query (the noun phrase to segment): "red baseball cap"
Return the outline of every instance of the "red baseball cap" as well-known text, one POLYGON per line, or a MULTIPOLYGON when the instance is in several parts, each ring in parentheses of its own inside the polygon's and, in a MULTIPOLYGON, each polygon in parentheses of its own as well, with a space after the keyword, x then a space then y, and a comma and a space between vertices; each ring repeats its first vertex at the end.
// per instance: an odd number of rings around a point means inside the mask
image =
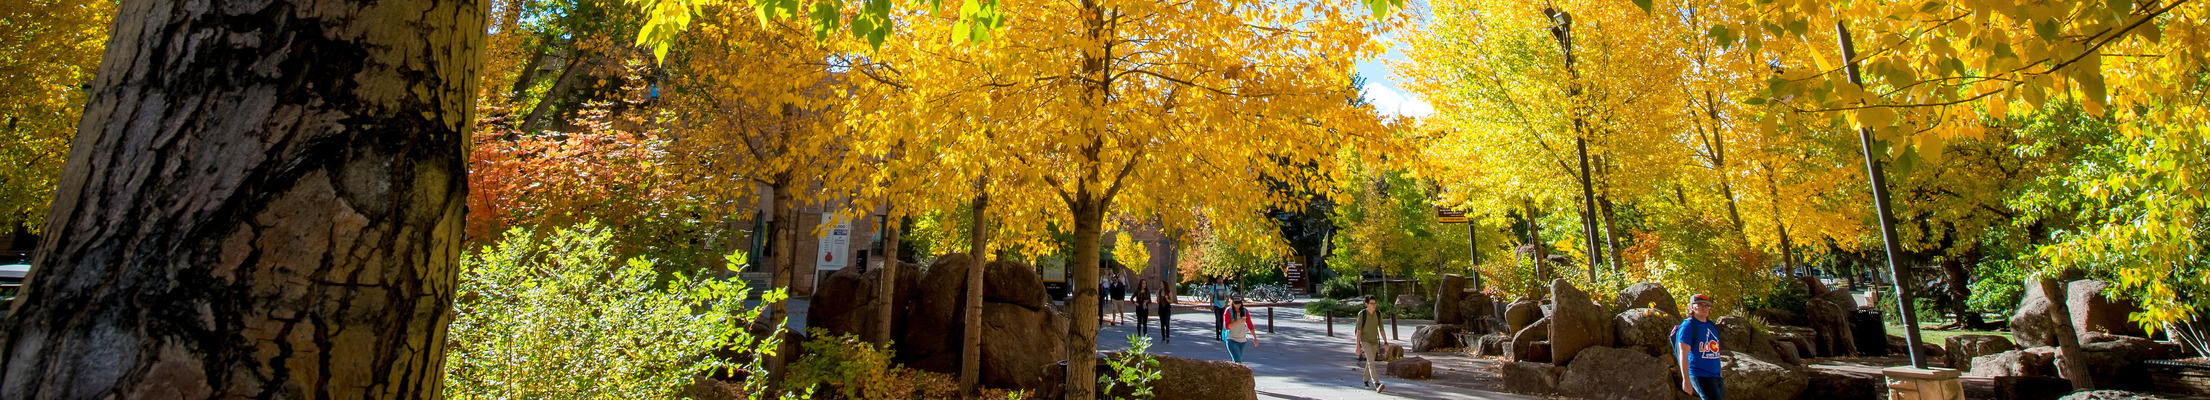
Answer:
POLYGON ((1704 304, 1708 305, 1714 303, 1711 297, 1705 294, 1695 294, 1691 296, 1690 304, 1704 304))

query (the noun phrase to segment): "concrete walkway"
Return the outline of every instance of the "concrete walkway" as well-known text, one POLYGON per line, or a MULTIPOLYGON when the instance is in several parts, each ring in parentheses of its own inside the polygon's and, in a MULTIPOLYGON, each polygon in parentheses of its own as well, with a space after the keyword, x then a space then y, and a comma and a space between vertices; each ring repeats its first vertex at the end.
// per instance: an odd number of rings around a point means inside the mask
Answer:
MULTIPOLYGON (((1337 399, 1541 399, 1536 397, 1495 392, 1500 383, 1494 362, 1469 358, 1461 353, 1411 353, 1433 361, 1435 380, 1408 380, 1386 377, 1387 393, 1377 393, 1361 387, 1362 375, 1350 334, 1350 321, 1339 318, 1335 337, 1327 337, 1325 323, 1301 321, 1304 316, 1301 308, 1274 308, 1274 334, 1266 334, 1266 309, 1252 308, 1253 322, 1259 326, 1258 345, 1246 348, 1244 364, 1253 369, 1260 398, 1292 400, 1337 399)), ((1225 345, 1213 339, 1212 312, 1183 307, 1173 313, 1171 343, 1158 343, 1156 334, 1157 316, 1152 316, 1154 342, 1151 353, 1203 359, 1227 360, 1225 345)), ((1132 308, 1120 319, 1131 322, 1119 325, 1103 324, 1099 336, 1100 350, 1119 350, 1127 348, 1129 335, 1135 332, 1132 308)), ((1401 333, 1408 340, 1415 327, 1408 321, 1402 321, 1401 333)))

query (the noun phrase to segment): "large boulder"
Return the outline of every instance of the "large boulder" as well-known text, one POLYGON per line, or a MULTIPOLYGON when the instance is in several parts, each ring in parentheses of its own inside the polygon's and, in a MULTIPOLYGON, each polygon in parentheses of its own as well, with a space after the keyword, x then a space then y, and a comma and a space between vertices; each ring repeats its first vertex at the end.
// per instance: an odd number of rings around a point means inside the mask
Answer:
POLYGON ((1543 318, 1513 334, 1510 344, 1510 358, 1514 361, 1530 361, 1530 348, 1534 343, 1547 341, 1549 337, 1549 329, 1550 323, 1549 319, 1543 318))
POLYGON ((1449 348, 1457 348, 1462 346, 1457 341, 1455 334, 1463 330, 1459 325, 1422 325, 1417 328, 1410 341, 1410 351, 1416 353, 1434 351, 1449 348))
POLYGON ((1563 279, 1555 279, 1551 285, 1554 313, 1551 317, 1550 340, 1552 347, 1553 363, 1567 366, 1582 349, 1592 347, 1608 347, 1615 344, 1615 333, 1612 324, 1614 314, 1605 306, 1596 302, 1587 294, 1563 279))
POLYGON ((1969 372, 1972 364, 1972 360, 1981 356, 2019 349, 2008 338, 1994 335, 1959 335, 1944 339, 1944 346, 1946 353, 1943 358, 1949 367, 1969 372))
MULTIPOLYGON (((1070 323, 1057 309, 1047 306, 1041 280, 1030 266, 1003 261, 985 264, 980 338, 988 345, 981 348, 981 384, 991 387, 1044 390, 1058 386, 1056 363, 1067 358, 1062 338, 1070 323)), ((932 290, 915 290, 905 317, 909 326, 935 327, 931 329, 907 329, 895 348, 897 360, 913 368, 935 372, 956 374, 960 365, 961 339, 966 328, 963 301, 966 292, 965 277, 969 264, 963 255, 954 254, 938 258, 918 284, 932 290)))
POLYGON ((1651 282, 1646 282, 1629 286, 1618 295, 1614 303, 1615 309, 1620 310, 1628 310, 1638 308, 1655 308, 1677 318, 1683 315, 1680 311, 1675 299, 1663 285, 1651 282))
POLYGON ((1425 300, 1421 296, 1413 294, 1399 294, 1392 304, 1400 310, 1408 310, 1420 306, 1425 300))
POLYGON ((1792 400, 1808 386, 1808 378, 1805 373, 1793 367, 1765 361, 1736 352, 1730 361, 1725 364, 1722 372, 1727 398, 1747 400, 1792 400))
POLYGON ((2116 390, 2095 390, 2093 391, 2075 392, 2060 398, 2062 400, 2165 400, 2165 398, 2153 395, 2138 393, 2116 390))
POLYGON ((1615 335, 1619 347, 1640 351, 1646 355, 1670 359, 1675 347, 1671 339, 1671 332, 1680 324, 1681 318, 1656 309, 1646 308, 1634 308, 1621 313, 1614 319, 1615 335))
MULTIPOLYGON (((1946 351, 1938 345, 1921 341, 1917 343, 1919 353, 1927 359, 1932 360, 1938 360, 1945 359, 1946 355, 1946 351)), ((1910 350, 1906 338, 1896 335, 1887 335, 1887 346, 1889 351, 1894 354, 1905 355, 1909 354, 1910 350)))
POLYGON ((1526 394, 1547 394, 1556 393, 1558 389, 1558 368, 1548 363, 1530 362, 1506 362, 1501 365, 1501 378, 1503 382, 1503 389, 1510 392, 1526 394))
MULTIPOLYGON (((2152 384, 2151 375, 2142 361, 2166 358, 2162 346, 2150 340, 2134 337, 2107 335, 2089 335, 2090 342, 2080 345, 2082 356, 2097 388, 2137 390, 2147 390, 2152 384)), ((2056 365, 2062 366, 2065 359, 2061 353, 2055 358, 2056 365)))
POLYGON ((1506 306, 1505 322, 1509 332, 1519 332, 1528 326, 1545 317, 1539 300, 1527 297, 1523 297, 1506 306))
MULTIPOLYGON (((2101 332, 2130 336, 2146 336, 2138 325, 2126 321, 2129 314, 2140 311, 2139 307, 2129 302, 2113 301, 2103 294, 2110 284, 2097 280, 2076 280, 2065 285, 2067 311, 2070 315, 2075 335, 2091 332, 2101 332)), ((2035 285, 2030 284, 2025 287, 2025 295, 2010 321, 2016 345, 2028 347, 2053 346, 2058 345, 2055 334, 2061 328, 2053 318, 2048 297, 2035 285)))
POLYGON ((1247 366, 1226 361, 1197 359, 1162 355, 1153 355, 1159 362, 1159 378, 1151 382, 1156 399, 1238 399, 1255 400, 1257 396, 1253 373, 1247 366))
POLYGON ((1413 356, 1390 361, 1386 365, 1387 375, 1403 379, 1432 379, 1432 363, 1423 357, 1413 356))
POLYGON ((2055 376, 2054 357, 2054 348, 2043 347, 2027 350, 2011 350, 1972 358, 1967 375, 1978 377, 2032 376, 2055 376))
POLYGON ((1476 327, 1478 321, 1488 320, 1496 318, 1494 311, 1494 302, 1486 295, 1477 292, 1467 294, 1458 301, 1458 312, 1461 317, 1460 323, 1470 329, 1478 330, 1486 328, 1476 327))
POLYGON ((2073 384, 2068 380, 2056 377, 2040 376, 2002 376, 1993 378, 1993 385, 1998 398, 2018 400, 2055 400, 2060 398, 2065 394, 2073 390, 2073 384))
POLYGON ((1813 334, 1812 340, 1814 357, 1834 357, 1855 355, 1858 348, 1852 328, 1852 314, 1857 308, 1854 297, 1845 291, 1829 291, 1811 298, 1807 303, 1807 319, 1813 334))
POLYGON ((1809 326, 1809 321, 1807 317, 1801 313, 1784 309, 1776 308, 1761 308, 1752 312, 1751 315, 1765 320, 1771 323, 1795 326, 1809 326))
POLYGON ((1667 367, 1668 361, 1635 350, 1604 347, 1590 347, 1582 350, 1572 365, 1567 369, 1559 383, 1561 394, 1570 397, 1595 400, 1611 400, 1654 399, 1670 397, 1672 391, 1678 391, 1678 381, 1667 367))
POLYGON ((1747 319, 1739 316, 1724 316, 1714 321, 1714 325, 1719 331, 1722 349, 1746 354, 1770 362, 1786 362, 1784 357, 1779 354, 1777 346, 1770 333, 1760 330, 1747 319))
POLYGON ((2075 329, 2080 333, 2101 332, 2116 335, 2143 337, 2148 336, 2141 326, 2128 320, 2130 314, 2143 311, 2138 305, 2129 301, 2114 301, 2106 295, 2111 284, 2100 280, 2077 280, 2067 284, 2067 306, 2075 329))
MULTIPOLYGON (((877 297, 884 268, 874 268, 861 275, 852 266, 837 271, 819 287, 808 308, 808 326, 826 329, 830 334, 852 334, 871 341, 880 335, 878 308, 884 303, 877 297)), ((914 304, 922 273, 919 265, 908 263, 894 263, 898 269, 895 291, 897 301, 888 302, 898 309, 892 312, 893 332, 905 331, 906 311, 914 304)))
POLYGON ((2016 346, 2027 347, 2058 346, 2056 337, 2059 327, 2051 316, 2050 301, 2039 285, 2028 282, 2024 287, 2024 293, 2021 301, 2008 322, 2016 346))
POLYGON ((1461 303, 1460 298, 1463 294, 1465 279, 1460 274, 1444 274, 1435 293, 1434 306, 1435 323, 1440 324, 1462 324, 1464 317, 1459 310, 1461 303))
POLYGON ((1887 335, 1883 319, 1883 314, 1880 310, 1867 307, 1857 309, 1849 314, 1849 339, 1853 344, 1857 356, 1882 357, 1889 355, 1887 346, 1883 345, 1887 335))
POLYGON ((1468 346, 1472 348, 1472 355, 1476 357, 1506 357, 1507 353, 1503 350, 1509 346, 1511 341, 1510 336, 1502 333, 1491 333, 1480 337, 1475 344, 1468 346))
POLYGON ((1799 400, 1873 400, 1879 398, 1881 393, 1885 392, 1882 379, 1817 368, 1809 368, 1806 375, 1806 386, 1794 399, 1799 400))
POLYGON ((1798 290, 1802 291, 1808 298, 1820 296, 1830 291, 1828 287, 1821 281, 1815 277, 1807 276, 1797 277, 1797 281, 1794 286, 1798 290))

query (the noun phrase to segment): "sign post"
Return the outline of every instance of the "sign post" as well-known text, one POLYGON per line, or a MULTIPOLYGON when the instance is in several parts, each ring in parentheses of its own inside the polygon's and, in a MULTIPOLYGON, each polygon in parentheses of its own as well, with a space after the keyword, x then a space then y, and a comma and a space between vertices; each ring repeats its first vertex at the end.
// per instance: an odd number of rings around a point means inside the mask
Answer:
POLYGON ((1463 212, 1436 206, 1438 223, 1447 224, 1453 224, 1462 223, 1467 224, 1469 235, 1469 253, 1471 258, 1467 275, 1472 278, 1473 287, 1478 290, 1482 287, 1482 279, 1478 270, 1479 260, 1477 241, 1478 228, 1463 212))

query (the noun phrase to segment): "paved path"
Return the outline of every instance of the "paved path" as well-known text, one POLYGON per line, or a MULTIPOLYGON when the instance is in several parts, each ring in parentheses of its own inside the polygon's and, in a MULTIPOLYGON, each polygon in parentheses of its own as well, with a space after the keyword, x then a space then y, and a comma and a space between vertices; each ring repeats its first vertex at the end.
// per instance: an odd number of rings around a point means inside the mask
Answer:
MULTIPOLYGON (((1260 326, 1259 345, 1247 348, 1244 363, 1254 371, 1258 393, 1262 399, 1304 400, 1369 399, 1541 399, 1536 397, 1493 392, 1499 384, 1494 363, 1451 353, 1415 353, 1434 362, 1436 380, 1405 380, 1385 377, 1387 393, 1377 393, 1361 388, 1362 373, 1357 365, 1349 333, 1349 321, 1338 319, 1337 337, 1327 337, 1325 323, 1300 321, 1304 316, 1300 308, 1275 308, 1275 334, 1265 334, 1266 310, 1253 308, 1253 322, 1260 326)), ((1173 313, 1171 343, 1154 343, 1150 352, 1191 358, 1225 360, 1227 356, 1224 345, 1212 339, 1211 312, 1182 308, 1173 313)), ((1134 324, 1102 325, 1099 337, 1101 350, 1118 350, 1126 348, 1128 335, 1135 333, 1134 324)), ((1400 333, 1408 340, 1414 326, 1405 322, 1400 333)), ((1123 319, 1133 320, 1132 309, 1123 319)))

